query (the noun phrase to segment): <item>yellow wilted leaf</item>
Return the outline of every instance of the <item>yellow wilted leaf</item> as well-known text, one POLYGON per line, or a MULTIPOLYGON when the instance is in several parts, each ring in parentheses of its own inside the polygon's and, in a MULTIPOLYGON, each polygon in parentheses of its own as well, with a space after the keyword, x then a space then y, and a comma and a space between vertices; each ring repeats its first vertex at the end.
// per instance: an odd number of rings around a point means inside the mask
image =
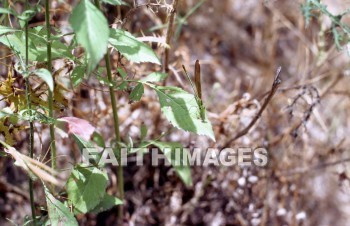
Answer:
POLYGON ((3 134, 5 138, 5 142, 9 144, 10 145, 14 145, 15 142, 11 134, 8 126, 4 125, 4 123, 1 119, 0 124, 0 133, 2 133, 3 134))
POLYGON ((8 78, 5 80, 1 82, 0 83, 0 95, 4 96, 5 98, 13 93, 13 84, 15 80, 15 78, 12 78, 12 73, 10 71, 12 70, 9 70, 8 78))
POLYGON ((54 109, 57 110, 64 110, 68 105, 68 101, 64 96, 62 91, 68 91, 62 84, 58 83, 56 83, 54 89, 54 109))
POLYGON ((21 126, 10 124, 11 125, 6 125, 5 122, 6 119, 4 117, 1 121, 0 119, 0 133, 4 135, 5 139, 5 142, 9 144, 10 145, 14 145, 15 141, 14 136, 20 132, 21 131, 25 129, 25 126, 21 126))
MULTIPOLYGON (((0 96, 2 96, 4 100, 8 103, 14 108, 14 112, 18 112, 27 108, 27 98, 25 94, 25 90, 14 87, 14 83, 17 79, 12 77, 12 71, 11 67, 8 71, 9 71, 8 76, 6 80, 0 82, 0 96)), ((64 97, 63 92, 68 90, 64 86, 59 83, 56 83, 54 89, 54 110, 62 110, 68 107, 68 100, 64 97)), ((46 90, 41 90, 42 86, 40 84, 39 88, 29 90, 33 109, 35 109, 39 106, 46 108, 48 108, 48 102, 42 97, 45 97, 46 90)))
POLYGON ((11 105, 14 105, 16 112, 19 108, 21 110, 25 108, 26 104, 26 99, 25 94, 24 96, 25 91, 14 86, 14 83, 16 79, 12 77, 12 71, 11 67, 8 71, 8 76, 6 80, 0 82, 0 95, 4 97, 2 98, 11 105))

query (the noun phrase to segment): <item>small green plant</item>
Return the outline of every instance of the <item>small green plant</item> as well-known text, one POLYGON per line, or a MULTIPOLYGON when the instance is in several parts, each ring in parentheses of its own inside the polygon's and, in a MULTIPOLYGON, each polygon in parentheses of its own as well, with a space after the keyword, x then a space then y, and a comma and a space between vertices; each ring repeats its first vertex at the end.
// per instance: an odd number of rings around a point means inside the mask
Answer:
MULTIPOLYGON (((0 111, 0 132, 5 136, 5 142, 1 141, 6 151, 5 156, 12 156, 16 161, 30 176, 30 194, 32 205, 32 220, 35 225, 43 224, 60 225, 78 225, 74 215, 89 213, 96 213, 107 210, 114 206, 119 205, 119 220, 123 217, 123 202, 124 198, 123 171, 121 163, 117 170, 118 196, 114 197, 106 192, 108 181, 107 173, 100 165, 86 166, 76 163, 63 189, 59 186, 64 184, 64 179, 60 179, 57 163, 55 131, 63 130, 73 138, 82 152, 84 148, 102 147, 111 146, 121 162, 121 147, 133 147, 133 145, 122 140, 119 129, 118 102, 115 93, 119 91, 127 90, 131 84, 138 84, 131 90, 129 98, 133 102, 141 101, 145 87, 152 89, 158 96, 162 112, 166 118, 174 127, 208 137, 215 141, 215 137, 201 97, 199 66, 197 61, 195 77, 196 89, 186 72, 192 86, 195 91, 195 95, 189 93, 178 87, 159 85, 169 75, 156 71, 140 79, 130 79, 127 72, 121 66, 113 69, 110 60, 111 50, 115 50, 123 57, 132 63, 141 63, 146 62, 160 65, 160 60, 151 48, 126 30, 110 28, 99 1, 81 0, 74 8, 68 20, 73 32, 64 35, 59 28, 51 27, 50 20, 50 1, 46 0, 44 7, 40 3, 32 6, 26 0, 26 11, 18 13, 10 5, 6 8, 0 8, 0 12, 13 17, 0 16, 1 21, 12 17, 17 21, 18 27, 0 25, 0 43, 8 47, 16 57, 18 62, 14 68, 10 67, 7 80, 1 81, 0 94, 8 106, 0 111), (64 91, 68 89, 55 81, 59 75, 52 69, 52 62, 59 59, 74 62, 71 74, 72 87, 77 88, 84 80, 93 76, 102 84, 108 86, 113 113, 114 131, 114 139, 110 144, 106 144, 105 139, 86 121, 74 117, 56 118, 57 112, 64 110, 67 106, 67 101, 64 97, 64 91), (50 146, 51 156, 51 169, 44 164, 33 160, 34 152, 34 126, 35 122, 49 126, 51 138, 50 146), (30 129, 30 157, 25 156, 13 148, 15 141, 10 131, 26 129, 21 124, 29 121, 30 129), (46 195, 47 216, 35 216, 32 184, 35 179, 41 181, 46 195), (28 27, 28 23, 32 17, 41 12, 40 7, 45 9, 45 26, 28 27), (25 93, 20 87, 16 87, 16 79, 12 75, 14 70, 25 79, 25 93), (73 41, 69 44, 62 41, 62 36, 73 35, 73 41), (79 56, 73 55, 73 51, 82 47, 85 53, 79 56), (59 193, 68 199, 65 200, 56 193, 58 188, 64 190, 59 193), (37 85, 38 79, 32 80, 33 75, 37 77, 43 82, 37 85), (200 116, 193 114, 192 109, 196 109, 200 116), (104 60, 104 66, 100 66, 100 60, 104 60), (119 76, 113 76, 113 70, 119 76)), ((174 150, 179 148, 184 152, 188 151, 180 144, 172 142, 163 142, 158 139, 144 140, 147 130, 143 127, 141 131, 141 139, 138 143, 138 149, 153 145, 162 150, 169 147, 171 151, 164 154, 174 166, 177 173, 184 183, 189 186, 193 183, 189 166, 178 164, 174 156, 174 150)), ((101 0, 102 4, 122 5, 124 1, 112 0, 101 0)))
MULTIPOLYGON (((318 0, 306 0, 301 6, 301 10, 305 18, 306 26, 309 25, 312 18, 320 18, 321 14, 327 17, 332 21, 331 32, 333 36, 334 42, 338 50, 342 50, 344 46, 348 45, 350 38, 350 29, 348 25, 342 22, 342 18, 350 12, 350 9, 343 10, 344 12, 337 15, 332 14, 327 8, 327 5, 323 4, 318 0)), ((348 46, 347 48, 350 55, 350 52, 348 46)))

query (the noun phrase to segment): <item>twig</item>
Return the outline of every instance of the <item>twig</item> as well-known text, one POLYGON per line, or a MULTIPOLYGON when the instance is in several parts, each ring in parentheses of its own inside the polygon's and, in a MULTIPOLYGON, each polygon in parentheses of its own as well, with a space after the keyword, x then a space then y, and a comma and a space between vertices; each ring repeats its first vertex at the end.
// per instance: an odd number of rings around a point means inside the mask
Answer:
POLYGON ((236 134, 236 136, 235 136, 226 142, 224 146, 225 147, 229 146, 234 141, 248 133, 249 131, 261 116, 263 112, 272 98, 276 92, 281 82, 280 76, 281 68, 280 66, 277 70, 276 75, 273 82, 271 90, 265 101, 259 111, 255 116, 248 126, 236 134))
MULTIPOLYGON (((142 8, 146 7, 148 8, 153 6, 156 7, 160 7, 161 5, 162 4, 154 3, 138 4, 134 2, 134 8, 130 9, 125 15, 122 21, 121 22, 121 27, 124 28, 124 27, 126 24, 126 23, 133 14, 138 10, 142 8)), ((119 20, 119 18, 116 19, 119 20)), ((116 22, 117 21, 113 22, 116 23, 116 22)))
POLYGON ((341 95, 345 96, 350 97, 350 92, 346 90, 335 90, 329 93, 330 94, 337 95, 341 95))
MULTIPOLYGON (((173 3, 172 9, 169 18, 167 31, 166 38, 166 44, 170 46, 170 40, 173 33, 172 31, 175 15, 178 3, 178 0, 174 0, 173 3)), ((163 67, 163 72, 168 73, 169 71, 169 52, 170 48, 165 48, 164 62, 163 67)))
POLYGON ((328 92, 338 84, 341 80, 342 79, 344 78, 344 74, 343 73, 339 73, 337 77, 321 92, 320 97, 321 97, 325 96, 328 92))
POLYGON ((312 171, 324 169, 329 167, 348 162, 350 162, 350 158, 345 158, 347 159, 343 159, 332 162, 324 163, 316 165, 311 167, 299 168, 289 171, 285 171, 277 172, 276 175, 279 176, 293 176, 297 174, 302 174, 309 173, 312 171))

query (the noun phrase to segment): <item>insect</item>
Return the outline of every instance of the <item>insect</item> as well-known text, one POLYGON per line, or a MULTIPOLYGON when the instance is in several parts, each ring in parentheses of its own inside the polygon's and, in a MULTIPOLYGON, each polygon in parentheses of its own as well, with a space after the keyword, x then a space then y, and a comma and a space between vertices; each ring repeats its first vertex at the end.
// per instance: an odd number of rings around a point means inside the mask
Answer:
POLYGON ((191 85, 194 92, 195 98, 196 101, 199 109, 200 119, 201 117, 202 122, 205 122, 205 107, 202 100, 201 82, 200 67, 199 60, 196 60, 195 67, 195 79, 194 77, 195 86, 193 83, 189 75, 186 70, 186 68, 182 65, 184 72, 191 85))

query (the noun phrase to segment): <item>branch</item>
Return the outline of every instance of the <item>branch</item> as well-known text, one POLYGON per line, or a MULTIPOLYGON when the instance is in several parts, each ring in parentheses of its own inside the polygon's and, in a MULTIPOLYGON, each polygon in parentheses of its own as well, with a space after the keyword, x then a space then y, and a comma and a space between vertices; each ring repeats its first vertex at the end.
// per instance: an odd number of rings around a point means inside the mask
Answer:
POLYGON ((226 147, 239 138, 243 136, 249 132, 249 131, 261 116, 266 107, 273 97, 277 90, 281 82, 280 76, 281 68, 280 66, 277 70, 276 75, 273 82, 272 87, 269 93, 269 94, 265 100, 265 101, 259 111, 255 116, 248 126, 239 132, 232 138, 225 143, 224 147, 226 147))
POLYGON ((343 159, 332 162, 321 163, 321 164, 310 167, 301 168, 297 168, 293 170, 289 171, 285 171, 277 172, 276 175, 279 176, 285 176, 285 177, 289 176, 293 176, 299 174, 304 174, 309 173, 313 171, 324 169, 341 164, 346 164, 344 163, 350 162, 350 158, 347 158, 343 159))
MULTIPOLYGON (((170 46, 170 40, 173 32, 172 31, 175 15, 177 9, 178 1, 179 0, 174 0, 173 3, 172 10, 169 17, 168 26, 166 37, 166 44, 170 46)), ((164 72, 168 73, 169 71, 169 52, 170 48, 165 48, 164 64, 163 71, 164 72)))

